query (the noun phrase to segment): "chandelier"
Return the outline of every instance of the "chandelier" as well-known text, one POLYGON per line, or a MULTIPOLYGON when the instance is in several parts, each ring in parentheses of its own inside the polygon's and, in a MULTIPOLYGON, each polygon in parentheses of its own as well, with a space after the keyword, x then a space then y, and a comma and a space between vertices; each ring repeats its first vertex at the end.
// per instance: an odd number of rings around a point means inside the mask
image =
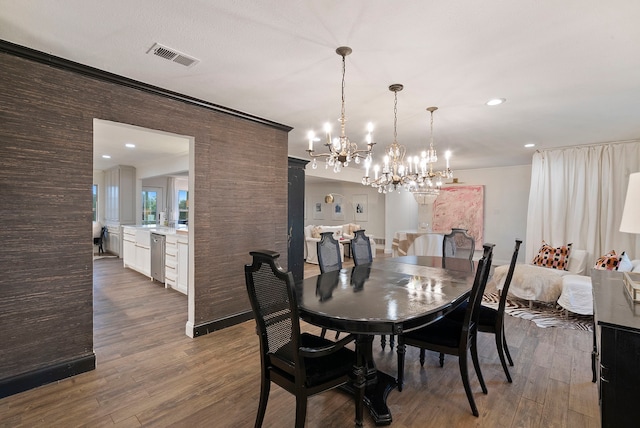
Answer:
POLYGON ((416 201, 420 204, 429 204, 434 202, 438 195, 442 186, 442 178, 453 178, 453 173, 450 168, 450 163, 451 151, 445 151, 446 168, 441 171, 433 171, 433 164, 438 161, 436 151, 433 145, 433 113, 439 108, 435 107, 430 107, 426 110, 430 112, 430 136, 429 149, 422 152, 421 157, 415 156, 413 160, 416 172, 408 188, 413 194, 416 201))
POLYGON ((362 185, 370 185, 375 188, 378 188, 378 192, 383 193, 391 192, 402 186, 407 187, 410 182, 410 176, 412 165, 410 161, 407 168, 404 158, 405 158, 406 148, 397 142, 397 93, 403 89, 403 84, 393 84, 389 86, 389 90, 394 92, 394 138, 392 144, 387 147, 383 161, 383 166, 381 172, 379 165, 374 165, 374 179, 369 178, 369 173, 371 165, 371 158, 365 159, 365 175, 362 180, 362 185))
POLYGON ((373 125, 370 122, 367 127, 368 133, 366 137, 367 148, 359 150, 357 144, 350 141, 345 132, 345 97, 344 92, 345 86, 346 56, 352 53, 352 48, 342 46, 336 49, 336 53, 342 57, 342 89, 340 127, 340 133, 339 137, 331 138, 331 125, 325 122, 324 129, 326 136, 326 141, 324 145, 327 149, 327 153, 316 153, 313 147, 313 143, 317 140, 314 131, 309 131, 307 135, 310 147, 306 150, 313 159, 312 166, 313 170, 317 168, 316 158, 321 157, 326 157, 326 168, 333 167, 334 172, 340 172, 342 167, 347 167, 352 160, 358 165, 361 159, 371 159, 371 152, 374 144, 372 138, 373 125))

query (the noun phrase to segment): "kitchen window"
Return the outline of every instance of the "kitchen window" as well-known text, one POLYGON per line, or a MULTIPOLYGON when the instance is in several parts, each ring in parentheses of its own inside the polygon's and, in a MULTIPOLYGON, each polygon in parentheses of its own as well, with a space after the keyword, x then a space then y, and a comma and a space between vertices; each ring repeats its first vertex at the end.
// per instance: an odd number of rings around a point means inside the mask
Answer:
POLYGON ((158 192, 153 190, 142 190, 142 224, 144 225, 157 223, 157 200, 158 192))
POLYGON ((188 218, 188 191, 184 190, 178 190, 178 206, 179 210, 178 223, 181 224, 187 224, 188 218))

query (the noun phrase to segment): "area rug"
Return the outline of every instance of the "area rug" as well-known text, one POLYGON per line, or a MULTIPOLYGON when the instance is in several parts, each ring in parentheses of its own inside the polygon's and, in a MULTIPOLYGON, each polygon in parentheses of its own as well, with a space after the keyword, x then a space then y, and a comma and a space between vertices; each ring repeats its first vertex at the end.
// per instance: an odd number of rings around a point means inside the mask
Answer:
MULTIPOLYGON (((515 317, 522 318, 533 321, 537 326, 542 328, 555 327, 588 331, 593 331, 593 316, 576 314, 569 312, 565 313, 564 309, 556 304, 550 304, 539 302, 534 302, 533 307, 529 308, 529 302, 525 300, 521 300, 516 298, 508 297, 506 302, 505 313, 515 317)), ((499 302, 499 296, 496 291, 495 293, 486 293, 483 297, 483 305, 497 309, 499 302)))
POLYGON ((97 260, 111 258, 117 258, 118 256, 111 254, 103 254, 97 255, 99 254, 94 254, 93 257, 93 261, 97 260))

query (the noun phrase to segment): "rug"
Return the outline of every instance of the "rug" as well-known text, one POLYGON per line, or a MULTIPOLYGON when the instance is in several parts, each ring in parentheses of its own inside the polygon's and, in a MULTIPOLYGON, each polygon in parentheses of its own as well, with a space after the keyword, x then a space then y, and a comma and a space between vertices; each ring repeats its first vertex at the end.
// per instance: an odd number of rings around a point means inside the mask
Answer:
MULTIPOLYGON (((593 316, 576 314, 569 312, 565 312, 563 308, 554 303, 534 302, 533 307, 529 308, 529 302, 509 296, 506 302, 505 313, 515 317, 522 318, 533 321, 540 328, 557 327, 571 329, 589 331, 593 331, 593 316)), ((483 297, 483 305, 497 309, 499 302, 499 296, 497 292, 492 293, 486 293, 483 297)))
POLYGON ((94 261, 97 260, 109 258, 117 258, 118 256, 111 254, 101 254, 99 255, 94 253, 93 258, 94 261))

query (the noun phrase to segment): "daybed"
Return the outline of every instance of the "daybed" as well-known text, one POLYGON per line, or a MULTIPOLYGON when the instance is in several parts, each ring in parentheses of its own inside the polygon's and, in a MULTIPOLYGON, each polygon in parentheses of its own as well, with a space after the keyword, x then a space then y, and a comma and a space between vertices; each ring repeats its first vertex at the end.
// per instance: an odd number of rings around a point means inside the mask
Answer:
MULTIPOLYGON (((518 264, 515 269, 509 291, 513 296, 529 301, 556 302, 561 294, 562 290, 562 280, 564 275, 582 275, 586 273, 588 254, 586 250, 572 250, 569 259, 568 270, 555 269, 529 264, 518 264)), ((502 290, 509 265, 496 267, 491 281, 496 287, 498 291, 502 290)))
MULTIPOLYGON (((538 266, 531 264, 518 264, 515 269, 509 292, 513 296, 531 302, 535 301, 551 303, 557 303, 566 310, 578 314, 589 315, 593 314, 593 302, 590 272, 592 268, 601 269, 618 270, 617 260, 614 266, 602 261, 607 255, 600 258, 595 265, 588 263, 589 258, 587 252, 583 250, 571 250, 567 270, 538 266)), ((498 291, 502 290, 504 282, 509 265, 496 267, 491 281, 496 287, 498 291)), ((620 265, 620 270, 640 272, 640 260, 630 261, 627 256, 624 268, 620 265)))

